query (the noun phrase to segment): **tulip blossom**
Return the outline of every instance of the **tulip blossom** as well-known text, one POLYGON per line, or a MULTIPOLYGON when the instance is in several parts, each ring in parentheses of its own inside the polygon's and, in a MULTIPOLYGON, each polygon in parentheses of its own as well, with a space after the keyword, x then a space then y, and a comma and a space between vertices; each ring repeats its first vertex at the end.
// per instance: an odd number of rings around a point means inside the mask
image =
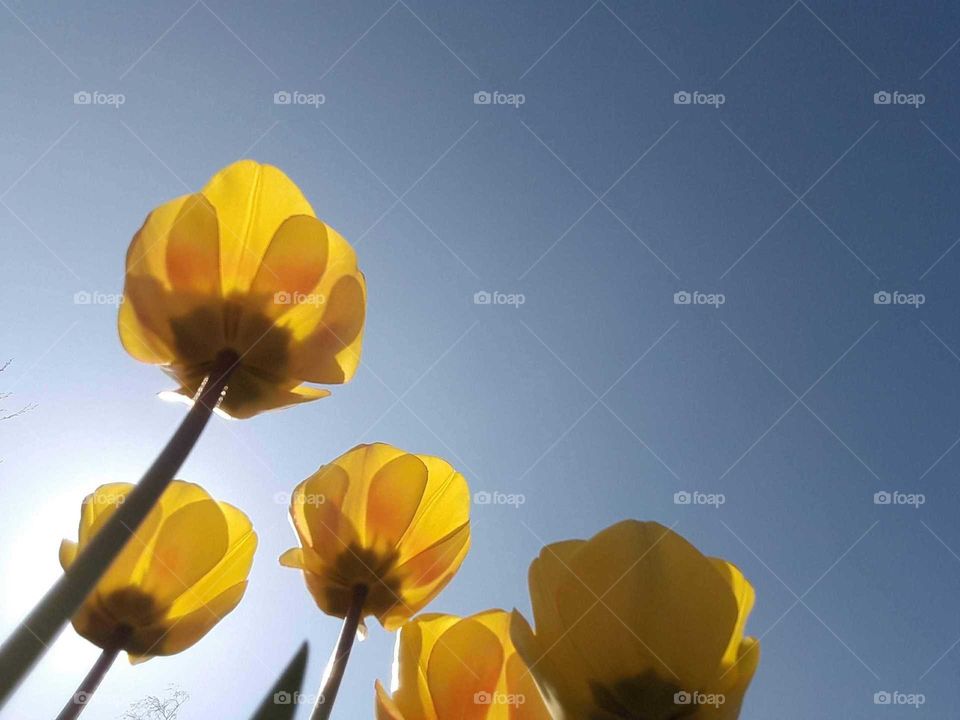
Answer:
POLYGON ((392 698, 378 681, 376 685, 376 720, 546 720, 550 717, 525 663, 516 652, 510 638, 510 615, 502 610, 491 610, 466 618, 437 614, 423 615, 405 624, 398 635, 392 698))
POLYGON ((409 453, 386 444, 359 445, 320 469, 294 489, 289 512, 301 545, 282 554, 281 565, 302 570, 308 589, 321 611, 337 617, 346 617, 360 590, 362 594, 360 617, 376 616, 384 627, 393 631, 427 604, 453 577, 468 551, 470 539, 469 513, 470 497, 465 478, 443 459, 409 453))
MULTIPOLYGON (((178 653, 195 644, 237 605, 244 594, 258 539, 247 516, 233 506, 213 500, 200 486, 177 480, 170 485, 71 621, 79 634, 104 650, 127 652, 132 662, 178 653)), ((66 571, 135 487, 131 484, 116 483, 101 486, 83 500, 78 542, 62 541, 59 560, 66 571)))
POLYGON ((348 382, 358 367, 365 312, 365 282, 348 241, 318 218, 298 187, 279 169, 245 159, 219 171, 200 192, 176 198, 153 210, 133 239, 127 255, 124 295, 119 314, 119 333, 125 349, 138 360, 158 365, 179 384, 175 392, 189 401, 197 395, 205 378, 214 370, 230 373, 228 387, 219 409, 238 418, 327 396, 330 392, 303 383, 338 384, 348 382))
POLYGON ((759 642, 743 633, 754 599, 754 589, 735 566, 721 559, 706 557, 675 532, 653 522, 623 521, 589 539, 561 542, 545 547, 529 569, 529 583, 536 630, 515 610, 512 620, 512 639, 531 670, 555 720, 614 720, 622 718, 691 718, 695 720, 733 720, 739 716, 741 703, 759 661, 759 642))

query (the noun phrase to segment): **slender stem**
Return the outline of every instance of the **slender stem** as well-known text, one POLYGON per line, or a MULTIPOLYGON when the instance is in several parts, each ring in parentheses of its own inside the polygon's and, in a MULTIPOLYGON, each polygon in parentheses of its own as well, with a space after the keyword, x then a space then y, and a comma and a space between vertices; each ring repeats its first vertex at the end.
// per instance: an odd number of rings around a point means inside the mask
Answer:
POLYGON ((67 570, 0 648, 0 709, 36 662, 44 653, 70 617, 74 614, 161 496, 191 451, 215 408, 239 359, 233 351, 224 351, 217 357, 199 392, 194 404, 172 437, 133 490, 67 570))
POLYGON ((101 683, 106 673, 112 665, 119 654, 129 634, 128 628, 121 628, 117 633, 117 641, 109 647, 104 648, 102 652, 75 692, 67 702, 55 720, 76 720, 85 708, 90 699, 101 683))
POLYGON ((338 693, 362 616, 363 607, 368 593, 367 585, 356 585, 353 590, 353 595, 334 652, 329 661, 325 679, 311 716, 311 720, 328 720, 338 693))

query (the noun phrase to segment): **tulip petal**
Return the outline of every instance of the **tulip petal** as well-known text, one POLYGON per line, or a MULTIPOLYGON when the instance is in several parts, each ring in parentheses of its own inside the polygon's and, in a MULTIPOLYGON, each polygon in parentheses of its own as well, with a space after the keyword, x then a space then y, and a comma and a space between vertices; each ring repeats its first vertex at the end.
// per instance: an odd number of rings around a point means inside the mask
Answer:
POLYGON ((302 548, 290 548, 279 556, 279 562, 282 566, 297 569, 305 569, 305 561, 302 548))
POLYGON ((428 480, 418 512, 401 542, 399 562, 403 563, 408 559, 422 552, 438 540, 461 528, 469 522, 470 494, 465 478, 443 459, 425 455, 418 455, 428 472, 428 480))
POLYGON ((164 656, 176 654, 188 648, 197 642, 238 605, 244 594, 247 586, 247 580, 229 588, 197 609, 177 618, 167 619, 156 624, 139 629, 135 635, 137 645, 131 654, 131 662, 135 662, 137 656, 164 656))
POLYGON ((222 288, 225 295, 235 292, 247 292, 270 242, 285 219, 294 215, 314 215, 313 210, 296 185, 278 168, 242 159, 217 173, 203 189, 203 194, 216 209, 221 247, 222 288))
POLYGON ((171 229, 175 224, 182 211, 187 205, 195 202, 199 195, 193 194, 178 197, 159 206, 149 213, 143 224, 134 237, 128 249, 125 267, 128 276, 133 274, 153 277, 163 280, 166 286, 166 265, 167 245, 171 229))
POLYGON ((490 707, 489 703, 484 704, 483 698, 491 696, 496 690, 504 658, 503 648, 497 636, 481 623, 468 618, 457 623, 444 633, 433 648, 427 666, 427 676, 434 708, 439 718, 459 718, 463 720, 484 720, 490 707))
POLYGON ((79 544, 82 549, 115 511, 134 487, 131 483, 109 483, 100 486, 92 493, 84 498, 81 510, 81 518, 78 532, 79 544))
POLYGON ((64 539, 61 543, 59 550, 59 559, 61 566, 64 570, 68 569, 72 564, 76 558, 78 553, 78 543, 64 539))
POLYGON ((211 571, 222 560, 228 549, 228 526, 223 512, 218 503, 212 500, 203 500, 188 504, 176 510, 165 519, 158 532, 149 565, 141 583, 142 590, 150 596, 158 607, 167 608, 178 598, 186 592, 192 592, 192 586, 211 571))
MULTIPOLYGON (((139 582, 149 564, 150 550, 162 520, 162 509, 154 507, 128 541, 123 549, 97 584, 95 592, 120 616, 126 603, 125 599, 113 597, 115 593, 139 582), (120 604, 114 608, 113 603, 116 598, 120 604)), ((79 548, 81 552, 112 516, 133 486, 125 483, 102 485, 84 501, 84 512, 82 516, 79 548), (86 511, 90 511, 89 524, 84 527, 88 518, 86 511)))
POLYGON ((582 661, 577 660, 577 666, 563 666, 566 654, 556 652, 564 641, 563 637, 544 647, 542 638, 534 633, 528 622, 516 609, 511 613, 510 639, 524 663, 528 676, 519 680, 514 676, 511 683, 517 683, 535 678, 536 684, 553 716, 559 720, 589 717, 594 708, 592 696, 588 687, 580 682, 582 661))
POLYGON ((294 303, 299 295, 305 295, 313 291, 319 282, 327 266, 328 248, 327 225, 311 215, 295 215, 285 219, 272 238, 251 285, 251 293, 256 296, 274 297, 278 293, 287 294, 287 303, 294 303))
POLYGON ((166 271, 173 291, 183 293, 196 293, 209 296, 220 295, 220 268, 219 235, 216 211, 204 196, 197 194, 190 197, 181 209, 168 231, 166 250, 166 271))
POLYGON ((706 557, 679 535, 657 523, 623 521, 597 534, 570 561, 572 576, 563 583, 556 602, 567 629, 576 624, 569 634, 594 675, 593 679, 611 689, 624 679, 625 668, 634 677, 652 669, 658 676, 682 687, 704 687, 715 677, 737 618, 738 608, 727 583, 706 557))
POLYGON ((368 492, 365 524, 363 529, 364 539, 367 546, 383 551, 396 547, 408 529, 420 506, 428 480, 427 468, 417 455, 403 454, 386 463, 373 475, 368 492))
POLYGON ((167 364, 173 361, 175 356, 172 350, 159 336, 142 324, 131 302, 125 298, 120 307, 118 314, 118 330, 122 345, 129 354, 139 361, 152 364, 167 364))
POLYGON ((257 536, 248 517, 238 509, 222 501, 219 505, 226 521, 228 534, 227 551, 217 565, 191 587, 189 592, 185 592, 173 603, 168 614, 172 617, 180 616, 196 609, 201 605, 210 601, 229 588, 244 581, 248 577, 258 543, 257 536))
POLYGON ((719 558, 709 558, 712 564, 726 580, 736 600, 738 608, 738 615, 736 624, 732 629, 730 640, 722 661, 724 668, 729 667, 736 662, 740 652, 740 647, 743 640, 746 623, 755 601, 755 593, 752 586, 737 567, 730 563, 719 558))
POLYGON ((554 698, 562 696, 563 704, 569 707, 589 708, 592 703, 592 693, 583 671, 583 660, 566 629, 558 608, 557 599, 565 582, 571 577, 570 563, 586 543, 580 539, 555 543, 545 547, 531 565, 529 571, 529 585, 536 626, 536 644, 525 637, 526 642, 522 645, 515 634, 513 640, 526 663, 531 666, 542 688, 549 690, 554 698), (536 654, 531 654, 538 647, 536 654))
POLYGON ((356 533, 342 511, 349 485, 349 478, 345 471, 334 463, 323 467, 295 489, 291 505, 291 516, 303 545, 310 548, 326 562, 332 564, 339 553, 354 540, 356 533))
POLYGON ((396 704, 389 696, 383 687, 379 680, 375 681, 376 704, 376 709, 375 720, 406 720, 400 711, 396 704))
POLYGON ((436 718, 431 697, 431 690, 428 683, 427 672, 428 664, 433 650, 439 639, 447 630, 461 620, 456 616, 440 614, 425 614, 406 624, 400 629, 397 641, 394 668, 395 685, 392 689, 395 702, 414 718, 436 718))
POLYGON ((399 628, 403 622, 426 606, 449 582, 461 565, 469 549, 470 543, 470 525, 464 525, 398 567, 396 571, 397 575, 402 578, 400 591, 401 600, 393 604, 379 615, 379 619, 384 628, 391 631, 399 628))
POLYGON ((224 398, 218 408, 231 418, 246 419, 263 412, 280 409, 330 396, 330 391, 305 385, 298 385, 290 388, 279 385, 275 380, 263 377, 250 371, 244 364, 231 376, 224 398))
MULTIPOLYGON (((292 346, 291 372, 309 382, 335 384, 347 382, 353 375, 359 365, 361 350, 361 334, 365 317, 366 290, 363 275, 359 274, 341 277, 325 296, 321 323, 310 333, 292 346)), ((288 327, 287 322, 282 322, 283 327, 288 327)))

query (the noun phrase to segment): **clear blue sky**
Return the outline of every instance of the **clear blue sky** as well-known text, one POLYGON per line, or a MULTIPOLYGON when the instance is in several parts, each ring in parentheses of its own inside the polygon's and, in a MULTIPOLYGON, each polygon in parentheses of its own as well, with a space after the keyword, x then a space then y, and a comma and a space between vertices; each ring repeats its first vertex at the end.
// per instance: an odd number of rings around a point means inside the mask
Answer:
MULTIPOLYGON (((307 686, 315 686, 340 624, 316 611, 297 574, 276 563, 295 538, 275 497, 357 442, 379 440, 450 459, 479 491, 525 494, 523 506, 476 506, 473 548, 461 572, 430 609, 465 614, 496 606, 528 608, 525 570, 543 542, 586 536, 628 515, 672 524, 705 551, 737 561, 758 591, 749 631, 762 637, 763 656, 743 718, 942 718, 960 715, 960 446, 960 247, 959 6, 946 2, 699 2, 388 0, 373 2, 4 2, 0 4, 0 243, 0 357, 14 359, 0 386, 37 409, 1 426, 0 481, 5 518, 0 525, 0 630, 5 635, 59 573, 59 539, 74 536, 81 497, 100 482, 136 479, 183 414, 153 397, 170 385, 161 372, 127 358, 117 340, 113 305, 75 305, 74 293, 118 293, 127 242, 151 207, 203 184, 214 171, 244 155, 279 165, 300 184, 320 215, 355 243, 370 287, 364 365, 354 381, 320 402, 241 423, 214 422, 181 474, 249 512, 262 538, 247 598, 205 641, 179 656, 133 668, 118 662, 89 711, 90 718, 113 718, 142 696, 174 683, 192 695, 181 718, 245 717, 302 638, 312 642, 307 686), (873 705, 879 691, 925 694, 921 709, 873 705), (722 508, 675 505, 675 491, 724 493, 722 508), (521 307, 473 304, 480 290, 524 294, 521 307), (875 505, 874 492, 924 494, 923 506, 875 505), (323 105, 275 105, 277 91, 324 94, 323 105), (74 105, 74 92, 123 94, 123 105, 74 105), (481 91, 524 94, 522 106, 473 104, 481 91), (674 304, 679 291, 724 294, 721 306, 674 304), (674 104, 675 92, 722 93, 723 105, 674 104), (880 291, 924 294, 922 306, 873 303, 880 291), (923 104, 874 104, 881 91, 924 94, 923 104)), ((50 718, 97 655, 68 629, 8 708, 5 718, 50 718)), ((371 717, 374 678, 388 678, 394 638, 375 626, 349 668, 337 717, 371 717)))

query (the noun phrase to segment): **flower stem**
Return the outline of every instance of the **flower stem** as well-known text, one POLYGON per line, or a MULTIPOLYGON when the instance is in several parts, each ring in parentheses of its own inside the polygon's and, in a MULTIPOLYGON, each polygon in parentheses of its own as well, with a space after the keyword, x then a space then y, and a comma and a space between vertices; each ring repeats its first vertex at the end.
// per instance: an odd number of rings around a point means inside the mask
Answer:
POLYGON ((239 363, 239 357, 232 351, 223 351, 215 360, 199 391, 193 406, 164 448, 133 490, 67 570, 0 648, 0 709, 19 683, 48 648, 69 618, 73 616, 161 496, 191 451, 225 390, 228 379, 239 363))
POLYGON ((117 634, 117 641, 112 645, 104 649, 73 695, 67 702, 55 720, 75 720, 85 708, 90 699, 101 683, 106 673, 112 665, 119 654, 129 634, 128 628, 121 628, 117 634))
POLYGON ((368 593, 367 585, 356 585, 353 590, 353 595, 333 654, 330 659, 320 693, 311 716, 311 720, 327 720, 330 716, 343 677, 362 616, 363 607, 368 593))

